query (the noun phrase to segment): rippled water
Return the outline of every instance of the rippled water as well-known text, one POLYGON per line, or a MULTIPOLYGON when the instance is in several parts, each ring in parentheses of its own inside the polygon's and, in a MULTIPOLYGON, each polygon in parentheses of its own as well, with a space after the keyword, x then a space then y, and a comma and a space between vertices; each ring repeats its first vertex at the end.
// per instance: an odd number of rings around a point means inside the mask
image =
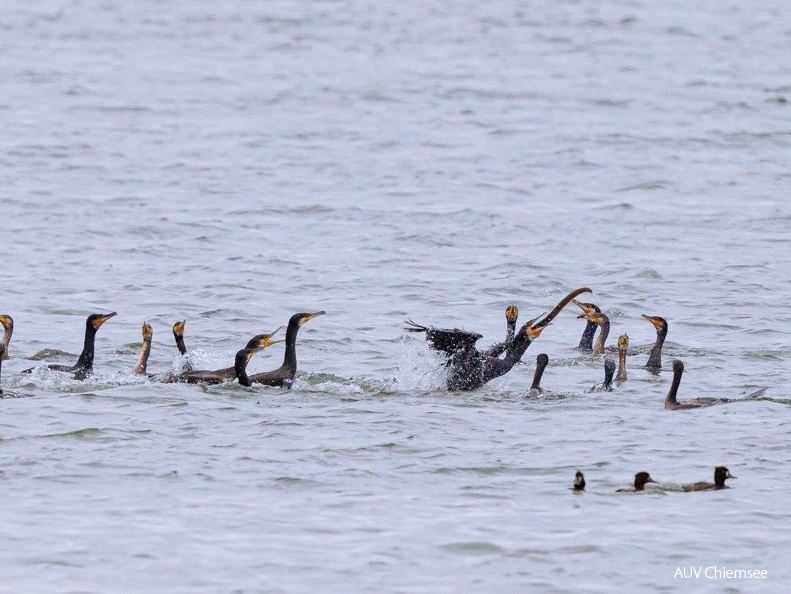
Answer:
MULTIPOLYGON (((35 397, 2 401, 0 427, 0 568, 8 591, 297 591, 488 592, 653 590, 780 591, 791 582, 786 479, 791 391, 788 160, 791 137, 790 7, 784 2, 553 2, 549 3, 203 2, 11 2, 0 15, 2 268, 0 308, 17 322, 2 385, 35 397), (583 325, 572 310, 561 313, 511 373, 470 394, 446 394, 439 360, 422 342, 401 332, 404 320, 480 331, 487 346, 504 336, 504 307, 516 303, 526 321, 578 286, 590 286, 613 324, 611 343, 624 331, 641 353, 629 359, 630 381, 610 395, 585 393, 601 376, 602 360, 575 351, 583 325), (132 376, 144 319, 155 328, 149 371, 165 371, 177 364, 170 326, 187 318, 187 343, 199 368, 224 367, 249 337, 284 324, 294 311, 328 311, 302 328, 298 343, 300 370, 294 389, 162 385, 132 376), (98 332, 95 377, 81 383, 41 369, 19 376, 35 354, 70 363, 80 351, 85 317, 94 311, 119 313, 98 332), (662 411, 671 357, 687 363, 680 399, 703 395, 738 397, 765 385, 772 399, 690 411, 662 411), (657 378, 641 369, 655 332, 642 313, 669 319, 664 372, 657 378), (678 567, 767 569, 766 580, 674 579, 678 567), (727 491, 683 494, 673 487, 710 477, 721 463, 738 477, 727 491), (539 352, 551 357, 543 382, 549 398, 525 399, 539 352), (662 485, 641 497, 613 494, 645 469, 662 485), (578 469, 586 473, 588 493, 568 490, 578 469)), ((251 372, 275 368, 283 352, 276 346, 252 359, 251 372)))

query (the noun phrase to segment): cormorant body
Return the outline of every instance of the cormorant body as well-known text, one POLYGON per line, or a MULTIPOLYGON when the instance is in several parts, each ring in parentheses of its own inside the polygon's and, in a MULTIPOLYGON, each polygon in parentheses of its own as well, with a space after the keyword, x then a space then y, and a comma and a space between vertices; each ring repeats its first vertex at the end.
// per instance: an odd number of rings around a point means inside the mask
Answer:
POLYGON ((313 313, 299 313, 292 315, 287 326, 285 342, 286 343, 283 363, 279 368, 271 371, 255 374, 249 377, 249 382, 290 389, 297 371, 296 340, 300 327, 312 319, 326 313, 325 310, 313 313))
POLYGON ((187 358, 187 350, 184 339, 184 331, 186 320, 175 322, 172 329, 176 345, 182 358, 182 365, 181 367, 182 371, 191 371, 192 368, 191 364, 187 358))
MULTIPOLYGON (((83 349, 76 364, 72 366, 47 364, 45 367, 53 371, 73 372, 75 380, 83 380, 92 373, 94 360, 95 340, 96 334, 99 328, 109 319, 117 315, 116 311, 108 314, 91 314, 86 320, 86 326, 83 349)), ((30 373, 35 368, 31 368, 23 371, 22 373, 30 373)))
MULTIPOLYGON (((6 390, 4 392, 0 383, 0 399, 5 399, 26 397, 28 395, 6 390)), ((6 346, 4 342, 0 342, 0 380, 1 378, 2 361, 6 352, 6 346)))
POLYGON ((446 356, 446 364, 448 368, 447 389, 453 391, 467 391, 476 389, 495 378, 499 377, 511 370, 514 365, 520 361, 522 356, 531 343, 558 314, 567 305, 579 294, 591 292, 589 288, 580 288, 570 293, 541 321, 532 320, 525 324, 515 335, 513 340, 506 346, 503 359, 490 356, 476 349, 475 344, 482 336, 478 333, 455 329, 441 329, 431 328, 409 321, 405 330, 412 332, 424 332, 432 349, 443 352, 446 356))
POLYGON ((607 357, 604 362, 604 380, 601 384, 597 384, 592 387, 589 392, 605 391, 610 392, 613 390, 612 383, 616 367, 615 361, 611 358, 607 357))

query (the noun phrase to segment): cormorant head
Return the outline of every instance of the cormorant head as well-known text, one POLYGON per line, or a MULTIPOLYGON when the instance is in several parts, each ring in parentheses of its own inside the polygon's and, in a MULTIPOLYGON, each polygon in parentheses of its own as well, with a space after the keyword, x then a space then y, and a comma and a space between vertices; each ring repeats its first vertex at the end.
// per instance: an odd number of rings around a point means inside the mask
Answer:
POLYGON ((583 473, 581 471, 577 471, 575 475, 574 488, 575 491, 583 491, 585 487, 585 481, 583 473))
POLYGON ((634 482, 634 486, 636 490, 643 490, 646 483, 657 483, 650 476, 649 472, 638 472, 635 476, 634 482))
POLYGON ((537 367, 545 367, 548 365, 549 359, 548 355, 545 353, 541 353, 536 357, 536 361, 537 367))
POLYGON ((0 324, 6 331, 13 330, 14 326, 13 318, 3 313, 0 317, 0 324))
POLYGON ((284 327, 282 326, 271 333, 267 334, 259 334, 252 338, 246 345, 245 350, 252 350, 253 352, 264 349, 272 345, 284 341, 280 340, 273 341, 272 337, 284 327))
POLYGON ((543 315, 531 320, 522 326, 518 334, 522 339, 526 339, 531 342, 538 338, 542 332, 550 323, 539 325, 537 321, 545 314, 541 314, 543 315))
POLYGON ((579 318, 583 318, 594 323, 598 325, 602 325, 606 321, 608 321, 608 317, 604 313, 598 312, 594 312, 589 314, 582 314, 577 317, 579 318))
POLYGON ((589 303, 582 303, 576 300, 571 301, 576 305, 583 311, 583 315, 577 317, 584 317, 584 315, 595 313, 601 311, 597 305, 589 303))
POLYGON ((108 314, 93 314, 88 317, 86 321, 86 325, 94 330, 98 330, 107 320, 117 315, 116 311, 108 314))
POLYGON ((152 328, 148 323, 144 321, 142 327, 142 335, 144 340, 151 340, 153 334, 152 329, 152 328))
POLYGON ((175 337, 183 337, 184 330, 186 322, 186 320, 185 320, 174 323, 172 330, 175 337))
POLYGON ((684 365, 682 361, 677 359, 675 360, 674 360, 672 364, 674 376, 676 375, 680 375, 683 373, 684 369, 684 365))
POLYGON ((620 351, 624 351, 628 350, 629 343, 629 339, 627 334, 624 334, 618 337, 618 350, 620 351))
POLYGON ((518 310, 517 306, 513 305, 509 305, 506 309, 506 318, 508 323, 516 323, 518 316, 518 310))
POLYGON ((326 313, 325 311, 319 311, 314 313, 298 313, 293 315, 290 320, 290 324, 295 323, 299 327, 300 327, 312 319, 326 313))
POLYGON ((648 316, 644 314, 640 316, 650 321, 655 328, 658 333, 667 332, 668 326, 667 322, 664 318, 656 316, 648 316))

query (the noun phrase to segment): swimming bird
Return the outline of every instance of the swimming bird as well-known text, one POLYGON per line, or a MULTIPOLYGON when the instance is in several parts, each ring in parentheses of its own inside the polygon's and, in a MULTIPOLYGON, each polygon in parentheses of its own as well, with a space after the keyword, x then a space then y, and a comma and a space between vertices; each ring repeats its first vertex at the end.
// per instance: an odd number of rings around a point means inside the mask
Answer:
MULTIPOLYGON (((28 395, 2 389, 2 385, 0 383, 0 399, 17 398, 28 396, 28 395)), ((0 379, 1 375, 2 361, 6 352, 6 345, 2 342, 0 342, 0 379)))
POLYGON ((598 338, 592 348, 592 354, 604 354, 605 350, 605 343, 610 331, 610 322, 608 316, 602 312, 594 312, 589 314, 583 314, 577 317, 579 318, 583 318, 599 326, 600 330, 598 338))
MULTIPOLYGON (((593 348, 593 341, 598 325, 594 321, 587 320, 586 325, 581 337, 580 342, 577 348, 584 352, 592 352, 593 348)), ((573 300, 573 303, 579 307, 583 312, 583 316, 594 313, 600 313, 601 311, 597 305, 590 303, 583 303, 573 300)))
POLYGON ((325 310, 312 313, 297 313, 291 316, 287 328, 285 342, 286 343, 283 363, 279 368, 271 371, 255 374, 249 377, 250 382, 290 389, 292 385, 297 371, 296 340, 299 329, 306 323, 314 318, 326 314, 325 310))
POLYGON ((619 385, 623 383, 627 380, 626 361, 626 357, 629 345, 629 339, 627 334, 624 334, 618 337, 618 357, 619 355, 618 369, 616 377, 616 381, 619 385))
POLYGON ((133 371, 133 374, 147 376, 146 368, 147 370, 147 363, 150 353, 153 333, 151 326, 144 321, 142 327, 142 334, 143 340, 138 361, 133 371))
MULTIPOLYGON (((68 372, 74 372, 74 378, 78 380, 83 380, 92 373, 94 359, 95 341, 95 337, 98 330, 107 320, 117 315, 116 311, 108 314, 91 314, 86 320, 86 326, 83 349, 76 364, 72 366, 47 364, 45 367, 50 370, 68 372)), ((22 371, 22 373, 31 373, 35 368, 31 368, 22 371)))
POLYGON ((283 327, 281 326, 272 333, 257 335, 248 341, 247 345, 236 354, 234 366, 211 371, 207 370, 192 370, 166 376, 163 381, 167 383, 177 383, 206 384, 213 385, 239 378, 239 354, 245 351, 243 368, 245 385, 250 385, 246 373, 246 365, 253 354, 272 345, 283 341, 274 341, 270 339, 283 327))
POLYGON ((588 392, 594 392, 605 391, 610 392, 613 390, 612 386, 613 376, 616 368, 615 361, 611 358, 607 357, 604 362, 604 371, 605 375, 602 383, 594 385, 588 392))
POLYGON ((182 358, 182 365, 181 367, 182 371, 191 371, 192 368, 191 364, 187 358, 187 351, 184 339, 184 331, 186 320, 175 322, 172 329, 176 345, 182 358))
POLYGON ((583 473, 581 471, 577 471, 575 475, 575 479, 573 487, 573 491, 584 491, 586 485, 583 473))
POLYGON ((10 315, 2 314, 0 317, 0 323, 2 326, 4 331, 3 336, 1 341, 5 348, 2 355, 2 359, 8 359, 8 349, 14 328, 14 322, 10 315))
POLYGON ((505 341, 491 346, 484 354, 487 356, 498 357, 504 353, 508 344, 512 341, 515 335, 516 326, 516 322, 518 318, 518 309, 516 305, 511 305, 506 308, 505 314, 507 323, 507 329, 505 341))
POLYGON ((673 361, 673 379, 664 404, 664 409, 679 410, 699 408, 713 405, 737 402, 758 398, 766 392, 767 388, 762 388, 742 398, 737 399, 708 397, 700 397, 693 400, 681 403, 677 402, 677 393, 684 370, 684 365, 682 361, 677 359, 673 361))
POLYGON ((645 367, 651 370, 658 370, 662 368, 661 357, 662 347, 667 335, 668 329, 668 323, 664 318, 655 316, 640 315, 651 323, 656 329, 657 335, 655 343, 650 352, 648 360, 645 367))
POLYGON ((650 476, 648 472, 639 472, 635 475, 634 482, 634 488, 623 488, 616 491, 618 493, 622 493, 641 492, 645 490, 645 485, 648 483, 657 483, 650 476))
POLYGON ((409 320, 405 331, 425 333, 432 349, 445 353, 448 370, 447 389, 453 391, 467 391, 476 389, 488 382, 507 373, 521 358, 528 347, 552 321, 564 307, 580 294, 592 291, 586 287, 574 290, 560 301, 555 308, 540 321, 532 320, 522 326, 505 350, 505 357, 501 359, 487 355, 476 348, 475 344, 482 336, 478 333, 455 329, 441 329, 426 327, 409 320))
POLYGON ((549 361, 548 354, 542 353, 536 357, 536 366, 532 384, 527 396, 530 397, 539 397, 543 393, 543 389, 540 386, 541 379, 549 361))
POLYGON ((723 466, 719 466, 715 468, 714 475, 714 483, 704 482, 700 482, 689 485, 683 485, 683 491, 688 492, 707 490, 716 490, 728 488, 725 484, 725 480, 731 478, 735 479, 736 477, 730 474, 729 470, 723 466))

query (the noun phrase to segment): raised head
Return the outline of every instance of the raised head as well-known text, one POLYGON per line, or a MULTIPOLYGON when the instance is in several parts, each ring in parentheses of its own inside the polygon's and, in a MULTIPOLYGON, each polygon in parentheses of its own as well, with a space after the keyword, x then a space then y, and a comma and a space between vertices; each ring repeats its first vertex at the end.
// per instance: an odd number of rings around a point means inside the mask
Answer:
POLYGON ((271 333, 267 334, 261 334, 257 335, 250 340, 248 342, 244 350, 251 350, 254 352, 258 351, 278 343, 283 342, 283 340, 272 340, 272 337, 284 327, 282 326, 271 333))
POLYGON ((144 340, 151 340, 153 333, 152 328, 148 323, 144 321, 142 327, 142 336, 144 340))
POLYGON ((506 317, 508 323, 515 323, 518 317, 519 312, 517 306, 513 305, 509 305, 506 309, 505 313, 506 317))
POLYGON ((106 321, 118 314, 116 312, 112 312, 108 314, 93 314, 89 316, 86 321, 86 326, 93 329, 95 331, 99 329, 106 321))
POLYGON ((627 351, 629 346, 629 339, 627 334, 624 334, 618 337, 618 350, 621 351, 627 351))
POLYGON ((183 320, 175 323, 172 329, 174 336, 179 337, 183 337, 186 321, 187 320, 183 320))

